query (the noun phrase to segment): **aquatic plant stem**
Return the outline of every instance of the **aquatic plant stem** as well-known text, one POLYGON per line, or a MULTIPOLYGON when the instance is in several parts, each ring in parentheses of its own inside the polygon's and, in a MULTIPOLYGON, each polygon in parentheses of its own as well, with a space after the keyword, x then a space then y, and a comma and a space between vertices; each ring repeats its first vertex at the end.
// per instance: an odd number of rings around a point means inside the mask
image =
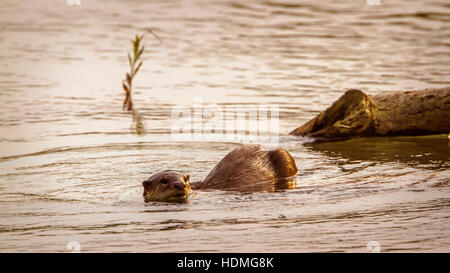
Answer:
POLYGON ((142 55, 144 51, 144 46, 140 47, 140 43, 144 36, 144 35, 139 36, 135 35, 135 40, 131 40, 133 47, 133 57, 128 52, 128 59, 130 67, 130 72, 126 74, 126 79, 122 82, 125 93, 125 98, 123 104, 123 109, 127 109, 129 111, 133 111, 132 92, 132 83, 135 76, 143 64, 142 61, 136 66, 136 64, 142 55))

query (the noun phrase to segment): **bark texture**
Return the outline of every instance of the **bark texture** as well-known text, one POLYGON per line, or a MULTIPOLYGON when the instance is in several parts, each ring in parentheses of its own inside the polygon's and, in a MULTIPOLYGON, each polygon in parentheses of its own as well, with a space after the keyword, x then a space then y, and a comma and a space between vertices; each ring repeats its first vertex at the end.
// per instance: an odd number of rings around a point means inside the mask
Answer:
POLYGON ((385 92, 376 95, 370 96, 359 90, 354 89, 349 90, 327 109, 289 134, 323 138, 342 138, 360 136, 385 136, 408 135, 421 135, 450 133, 450 87, 435 89, 428 89, 416 91, 407 91, 385 92))

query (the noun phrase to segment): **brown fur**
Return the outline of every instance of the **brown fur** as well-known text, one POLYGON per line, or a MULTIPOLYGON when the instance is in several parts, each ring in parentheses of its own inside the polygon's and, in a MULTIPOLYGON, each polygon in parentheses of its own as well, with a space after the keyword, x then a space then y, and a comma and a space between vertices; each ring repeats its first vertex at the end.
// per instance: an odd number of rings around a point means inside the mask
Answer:
POLYGON ((260 145, 244 145, 228 153, 212 170, 201 184, 196 189, 212 189, 229 190, 238 189, 244 186, 262 182, 291 177, 295 176, 298 171, 294 160, 288 152, 280 147, 271 151, 262 150, 260 145))
MULTIPOLYGON (((292 188, 295 184, 295 176, 298 171, 294 160, 290 154, 284 149, 279 147, 273 150, 263 150, 261 145, 244 145, 235 149, 225 156, 212 170, 207 176, 204 181, 195 185, 195 189, 204 190, 214 189, 223 190, 232 190, 244 192, 265 191, 273 191, 277 189, 283 189, 292 188)), ((186 200, 190 193, 189 175, 185 175, 175 171, 165 171, 154 174, 147 180, 143 182, 144 190, 144 195, 146 202, 153 201, 173 201, 178 202, 186 200), (185 184, 184 192, 187 193, 183 196, 179 196, 184 190, 176 189, 185 184)))
POLYGON ((167 170, 168 171, 159 172, 153 175, 143 182, 144 191, 143 195, 146 202, 155 201, 180 202, 187 199, 191 192, 190 187, 189 175, 184 175, 179 172, 167 170))

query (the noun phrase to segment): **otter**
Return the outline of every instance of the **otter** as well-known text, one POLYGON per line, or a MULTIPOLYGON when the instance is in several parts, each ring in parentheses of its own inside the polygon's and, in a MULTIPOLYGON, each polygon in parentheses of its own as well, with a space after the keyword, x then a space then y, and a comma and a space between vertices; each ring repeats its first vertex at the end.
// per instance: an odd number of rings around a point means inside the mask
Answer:
POLYGON ((191 194, 191 189, 200 190, 217 190, 247 192, 266 191, 274 191, 280 189, 288 189, 295 186, 295 176, 298 171, 295 161, 289 153, 281 147, 271 150, 263 150, 261 145, 253 144, 246 144, 233 150, 224 157, 211 171, 203 181, 191 183, 189 174, 184 174, 178 171, 168 170, 156 173, 143 182, 144 192, 143 194, 145 202, 157 201, 166 202, 186 202, 191 194))

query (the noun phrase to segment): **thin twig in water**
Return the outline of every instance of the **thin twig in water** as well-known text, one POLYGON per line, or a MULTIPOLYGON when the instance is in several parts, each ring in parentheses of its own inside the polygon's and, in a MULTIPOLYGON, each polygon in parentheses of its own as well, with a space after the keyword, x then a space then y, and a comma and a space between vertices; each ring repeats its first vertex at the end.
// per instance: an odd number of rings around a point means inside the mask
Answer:
POLYGON ((140 47, 140 43, 144 36, 145 35, 140 36, 136 35, 135 40, 131 40, 133 47, 133 57, 128 52, 128 59, 130 67, 130 72, 126 74, 126 78, 123 82, 123 88, 125 92, 125 98, 123 104, 123 109, 127 109, 129 111, 133 110, 132 93, 132 83, 133 79, 143 64, 142 61, 136 66, 136 64, 142 55, 144 51, 144 46, 140 47))
POLYGON ((156 38, 160 41, 162 41, 160 37, 155 33, 154 33, 152 29, 148 29, 149 34, 150 33, 156 38))

